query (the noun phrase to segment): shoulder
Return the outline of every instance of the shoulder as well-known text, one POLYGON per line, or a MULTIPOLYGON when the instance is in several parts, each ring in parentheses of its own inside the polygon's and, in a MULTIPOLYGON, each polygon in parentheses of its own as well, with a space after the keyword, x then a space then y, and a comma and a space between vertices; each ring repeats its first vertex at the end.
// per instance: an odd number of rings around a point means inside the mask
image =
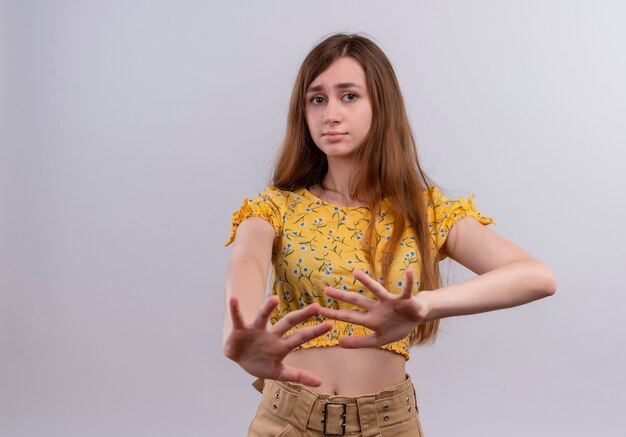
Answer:
POLYGON ((266 205, 274 207, 278 207, 288 195, 288 192, 281 190, 276 187, 272 186, 266 186, 263 190, 256 195, 250 198, 250 203, 258 205, 266 204, 266 205))
POLYGON ((427 189, 423 190, 424 200, 426 205, 426 209, 429 225, 431 226, 441 221, 442 218, 447 215, 454 201, 445 196, 440 188, 436 186, 429 186, 427 189))
POLYGON ((441 189, 437 186, 433 185, 422 191, 424 195, 428 206, 432 205, 439 206, 444 203, 450 201, 450 199, 444 195, 441 189))
POLYGON ((274 186, 269 185, 264 188, 262 192, 259 193, 258 197, 270 200, 286 199, 296 194, 290 191, 283 190, 274 186))
POLYGON ((259 202, 267 203, 274 207, 279 209, 282 211, 298 209, 311 200, 307 195, 304 189, 285 190, 274 186, 268 185, 258 196, 254 198, 254 201, 259 202))
POLYGON ((432 186, 424 191, 429 215, 434 215, 433 219, 436 221, 442 218, 456 221, 456 219, 469 215, 474 215, 483 221, 487 221, 491 223, 496 223, 495 219, 484 216, 478 211, 475 201, 475 195, 471 193, 469 197, 447 197, 440 188, 436 186, 432 186))

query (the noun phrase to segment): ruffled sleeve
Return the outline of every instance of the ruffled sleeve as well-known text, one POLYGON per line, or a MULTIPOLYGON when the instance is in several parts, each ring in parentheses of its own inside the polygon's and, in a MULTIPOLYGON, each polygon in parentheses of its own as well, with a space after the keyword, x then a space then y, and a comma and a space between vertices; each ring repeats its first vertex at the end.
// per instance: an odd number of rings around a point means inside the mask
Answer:
POLYGON ((224 245, 225 247, 231 244, 235 240, 236 232, 240 224, 246 219, 252 217, 259 217, 269 222, 274 229, 276 237, 282 232, 283 222, 282 214, 279 207, 280 203, 280 192, 275 188, 271 187, 267 187, 264 191, 251 200, 246 196, 240 208, 232 213, 230 238, 224 245))
POLYGON ((433 238, 433 249, 437 252, 436 260, 440 261, 448 257, 442 249, 451 228, 456 221, 462 218, 469 216, 476 218, 482 225, 497 224, 496 219, 482 215, 477 209, 474 203, 474 194, 470 195, 469 199, 463 197, 457 200, 446 198, 436 186, 433 186, 428 189, 432 193, 435 210, 435 214, 433 216, 433 208, 429 197, 426 198, 428 206, 429 224, 433 238))

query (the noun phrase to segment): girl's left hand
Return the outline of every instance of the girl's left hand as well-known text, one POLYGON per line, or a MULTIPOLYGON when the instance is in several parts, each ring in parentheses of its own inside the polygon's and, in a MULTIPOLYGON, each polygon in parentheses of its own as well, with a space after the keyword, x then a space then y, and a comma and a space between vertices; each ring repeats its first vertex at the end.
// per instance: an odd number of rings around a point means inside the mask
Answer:
POLYGON ((346 292, 328 286, 325 291, 329 297, 356 305, 365 309, 365 312, 354 310, 338 310, 322 307, 318 310, 320 314, 330 319, 340 320, 361 325, 375 331, 371 334, 367 335, 343 337, 339 341, 339 346, 347 348, 374 347, 390 343, 405 338, 415 327, 419 323, 425 320, 429 312, 427 301, 419 294, 413 297, 414 277, 413 269, 407 268, 405 274, 405 282, 401 293, 397 295, 390 293, 379 283, 360 270, 355 270, 352 276, 370 290, 377 300, 373 300, 354 292, 346 292))

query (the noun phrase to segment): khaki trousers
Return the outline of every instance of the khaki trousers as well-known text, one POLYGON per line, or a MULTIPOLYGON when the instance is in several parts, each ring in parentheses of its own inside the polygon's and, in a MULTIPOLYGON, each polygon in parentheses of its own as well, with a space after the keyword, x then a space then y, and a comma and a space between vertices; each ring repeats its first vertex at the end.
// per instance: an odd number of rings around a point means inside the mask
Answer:
POLYGON ((351 397, 319 394, 300 384, 270 380, 257 379, 252 385, 263 394, 255 417, 248 430, 248 437, 293 437, 338 435, 372 437, 378 436, 385 437, 423 437, 414 387, 408 374, 404 382, 376 393, 351 397))

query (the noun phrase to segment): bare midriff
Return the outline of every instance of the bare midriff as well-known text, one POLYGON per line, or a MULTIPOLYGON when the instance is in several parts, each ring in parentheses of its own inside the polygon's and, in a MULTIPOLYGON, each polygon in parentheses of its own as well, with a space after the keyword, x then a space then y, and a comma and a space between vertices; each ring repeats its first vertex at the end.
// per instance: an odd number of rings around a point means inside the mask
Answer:
POLYGON ((378 348, 345 349, 338 346, 299 349, 290 353, 284 360, 285 364, 295 367, 308 370, 320 377, 323 385, 316 387, 307 387, 313 391, 323 394, 350 396, 375 393, 389 387, 402 383, 406 379, 405 358, 399 354, 378 348))

